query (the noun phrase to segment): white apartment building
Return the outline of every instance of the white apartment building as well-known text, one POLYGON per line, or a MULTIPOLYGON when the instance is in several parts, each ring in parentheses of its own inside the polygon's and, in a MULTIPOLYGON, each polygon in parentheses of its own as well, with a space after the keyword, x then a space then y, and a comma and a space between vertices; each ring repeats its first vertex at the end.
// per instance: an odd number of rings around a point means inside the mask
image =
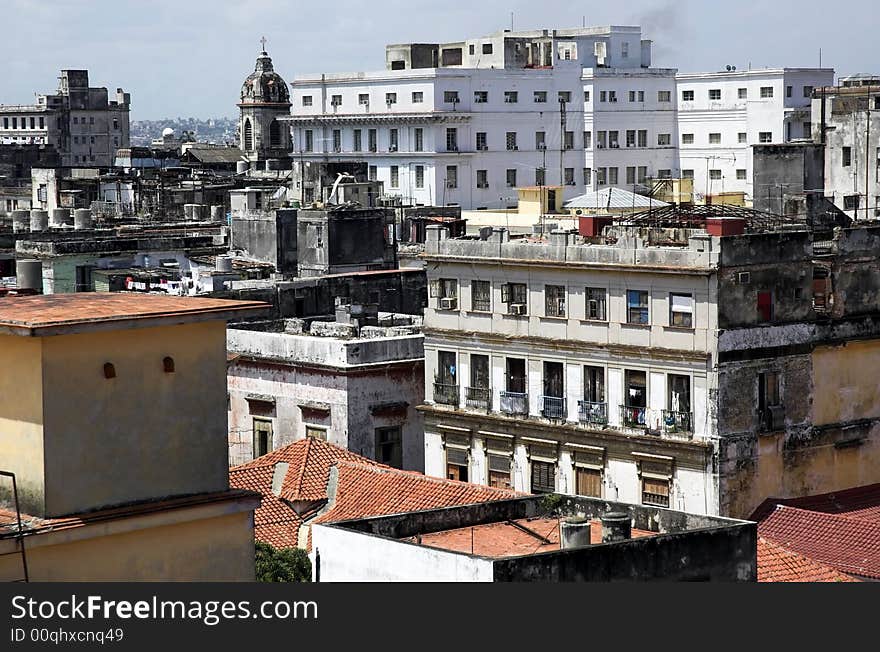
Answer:
POLYGON ((116 149, 129 147, 129 129, 130 94, 118 88, 111 100, 107 88, 90 88, 88 70, 62 70, 57 94, 40 94, 35 105, 0 105, 0 144, 48 145, 57 149, 64 167, 109 167, 113 165, 116 149))
POLYGON ((786 142, 809 134, 810 90, 833 81, 832 69, 783 69, 684 74, 651 66, 651 41, 643 39, 640 27, 613 26, 594 28, 497 33, 490 36, 445 44, 399 44, 386 46, 386 71, 299 76, 291 84, 293 155, 302 163, 366 162, 369 176, 384 182, 386 193, 420 205, 460 205, 463 209, 504 208, 516 204, 516 187, 562 185, 568 198, 605 185, 646 190, 651 179, 685 176, 693 178, 697 202, 721 192, 740 192, 752 201, 750 145, 761 142, 786 142))

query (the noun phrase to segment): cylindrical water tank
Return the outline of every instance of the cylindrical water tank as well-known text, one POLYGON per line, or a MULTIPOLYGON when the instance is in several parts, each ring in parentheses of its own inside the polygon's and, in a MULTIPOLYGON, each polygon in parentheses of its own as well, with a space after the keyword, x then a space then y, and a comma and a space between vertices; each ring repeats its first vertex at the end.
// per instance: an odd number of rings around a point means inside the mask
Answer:
POLYGON ((30 232, 41 232, 48 229, 48 212, 43 210, 35 209, 30 210, 30 232))
POLYGON ((15 210, 12 212, 13 232, 23 232, 28 231, 30 222, 30 211, 25 209, 23 210, 15 210))
POLYGON ((591 545, 591 522, 588 518, 579 516, 565 519, 560 522, 560 539, 562 549, 578 548, 591 545))
POLYGON ((50 216, 49 223, 50 227, 60 227, 69 222, 70 218, 70 209, 57 208, 50 211, 50 216))
POLYGON ((221 272, 232 272, 233 268, 232 262, 232 258, 228 256, 217 256, 215 262, 215 267, 216 271, 221 272))
POLYGON ((36 290, 41 292, 42 288, 42 264, 41 260, 24 259, 16 261, 16 269, 17 285, 18 289, 36 290))
POLYGON ((224 221, 224 207, 221 205, 211 205, 211 221, 218 222, 224 221))
POLYGON ((626 540, 631 538, 631 518, 629 514, 624 512, 610 512, 605 514, 601 517, 602 529, 602 543, 609 543, 626 540))
POLYGON ((92 213, 90 209, 76 209, 74 215, 74 226, 75 230, 84 230, 92 228, 92 213))
POLYGON ((238 161, 236 164, 236 172, 240 174, 246 173, 249 168, 249 162, 245 161, 238 161))

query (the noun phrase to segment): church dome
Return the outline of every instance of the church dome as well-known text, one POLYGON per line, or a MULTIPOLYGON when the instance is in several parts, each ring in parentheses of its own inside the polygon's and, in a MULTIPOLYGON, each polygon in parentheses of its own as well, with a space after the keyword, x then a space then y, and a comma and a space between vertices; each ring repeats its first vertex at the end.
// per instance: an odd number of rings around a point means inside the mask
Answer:
POLYGON ((247 77, 242 87, 241 94, 241 104, 264 103, 290 105, 290 99, 288 85, 280 75, 274 71, 272 60, 264 49, 256 61, 255 71, 247 77))

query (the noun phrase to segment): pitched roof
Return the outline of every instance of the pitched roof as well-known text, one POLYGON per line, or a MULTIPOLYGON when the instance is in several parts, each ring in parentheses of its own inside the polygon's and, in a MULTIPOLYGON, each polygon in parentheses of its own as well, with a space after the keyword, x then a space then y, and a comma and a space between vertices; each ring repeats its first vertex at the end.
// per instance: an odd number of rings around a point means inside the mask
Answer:
POLYGON ((255 513, 255 537, 280 548, 298 546, 300 527, 316 522, 326 523, 335 521, 511 498, 515 496, 516 492, 431 477, 416 472, 394 469, 321 440, 306 438, 230 470, 230 486, 257 491, 263 495, 263 503, 255 513), (288 463, 278 496, 273 491, 273 481, 278 463, 288 463), (328 484, 333 467, 338 471, 333 500, 328 495, 328 484), (291 503, 314 503, 309 512, 296 513, 291 503))
POLYGON ((764 501, 751 516, 749 520, 760 521, 775 510, 777 505, 785 505, 802 509, 833 514, 847 515, 851 517, 876 523, 880 523, 880 483, 812 496, 785 499, 771 498, 764 501))
POLYGON ((758 582, 854 582, 858 580, 829 566, 792 551, 763 537, 759 537, 757 545, 758 582))
POLYGON ((758 534, 776 544, 819 563, 825 564, 845 573, 880 579, 880 524, 843 515, 811 511, 783 505, 779 505, 758 524, 758 534))

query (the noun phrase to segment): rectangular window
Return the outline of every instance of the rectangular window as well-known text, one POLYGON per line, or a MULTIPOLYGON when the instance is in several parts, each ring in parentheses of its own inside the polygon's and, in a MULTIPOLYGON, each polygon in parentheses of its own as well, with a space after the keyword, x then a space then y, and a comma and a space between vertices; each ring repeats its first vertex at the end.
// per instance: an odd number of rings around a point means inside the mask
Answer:
POLYGON ((607 100, 607 92, 605 91, 600 91, 600 102, 606 102, 607 100))
POLYGON ((546 133, 543 131, 536 131, 535 136, 536 150, 542 150, 546 149, 546 133))
POLYGON ((509 453, 503 454, 498 454, 490 452, 487 455, 488 477, 488 485, 495 488, 508 490, 513 488, 512 479, 512 461, 509 453))
POLYGON ((253 458, 255 459, 267 454, 273 450, 273 425, 271 420, 259 419, 253 418, 253 458))
POLYGON ((670 506, 669 493, 669 480, 650 477, 642 477, 642 504, 668 508, 670 506))
POLYGON ((458 188, 457 179, 457 166, 446 166, 446 188, 458 188))
POLYGON ((446 128, 446 147, 447 151, 458 151, 457 138, 457 128, 446 128))
POLYGON ((517 132, 506 132, 506 149, 509 151, 515 151, 518 149, 517 142, 517 132))
POLYGON ((506 169, 506 183, 507 187, 511 187, 512 188, 516 187, 517 183, 517 171, 514 167, 514 169, 506 169))
POLYGON ((361 129, 354 129, 353 132, 353 152, 360 152, 362 149, 362 133, 361 129))
POLYGON ((636 143, 636 130, 627 130, 625 138, 626 147, 628 148, 635 147, 636 143))
POLYGON ((738 88, 738 99, 747 99, 748 95, 748 91, 747 88, 738 88))
POLYGON ((564 185, 571 186, 575 186, 575 169, 567 167, 568 168, 564 168, 564 172, 563 179, 564 185))
POLYGON ((375 458, 378 463, 397 468, 402 468, 402 437, 400 425, 393 427, 379 428, 375 430, 375 458))
POLYGON ((617 98, 616 91, 611 90, 613 91, 608 91, 608 101, 611 103, 615 103, 617 102, 617 98))
POLYGON ((447 445, 446 449, 447 479, 463 482, 468 482, 469 456, 467 450, 459 447, 452 447, 447 445))
POLYGON ((458 91, 444 91, 444 103, 450 103, 455 104, 459 103, 459 96, 458 91))
POLYGON ((399 166, 393 165, 395 166, 390 166, 390 188, 399 188, 399 166))
POLYGON ((737 169, 736 172, 736 176, 737 180, 747 180, 747 170, 745 169, 737 169))
POLYGON ((670 326, 682 328, 693 328, 693 323, 694 303, 692 294, 682 294, 670 293, 670 326))
POLYGON ((811 98, 812 96, 813 91, 814 87, 809 85, 805 85, 804 87, 803 85, 803 97, 806 98, 811 98))
POLYGON ((371 166, 368 166, 368 179, 371 181, 376 181, 378 177, 377 176, 377 166, 373 165, 369 165, 371 166))
POLYGON ((682 144, 689 145, 694 144, 694 134, 692 133, 684 133, 686 134, 682 134, 682 144))
POLYGON ((859 209, 860 201, 860 195, 848 195, 844 196, 844 210, 849 211, 854 211, 859 209))
POLYGON ((585 90, 583 94, 585 103, 589 103, 591 98, 591 93, 589 90, 585 90))
POLYGON ((658 179, 670 179, 671 177, 671 169, 658 169, 657 174, 658 179))
POLYGON ((589 150, 592 146, 592 131, 584 131, 583 136, 584 148, 589 150))
POLYGON ((773 301, 771 292, 766 291, 757 293, 757 307, 758 321, 764 323, 772 321, 773 315, 773 301))
POLYGON ((476 132, 476 151, 488 151, 487 138, 487 132, 476 132))
POLYGON ((716 101, 721 100, 721 89, 709 89, 708 94, 710 101, 716 101))
POLYGON ((602 473, 599 469, 587 468, 578 466, 576 469, 576 495, 597 498, 601 498, 602 494, 602 473))
POLYGON ((480 281, 476 280, 471 282, 471 309, 475 312, 491 312, 491 281, 480 281))
POLYGON ((399 143, 399 131, 396 127, 389 130, 389 151, 394 152, 398 151, 399 143))
POLYGON ((571 91, 558 91, 558 101, 562 103, 571 103, 571 91))
POLYGON ((687 102, 694 101, 695 97, 693 90, 683 90, 682 93, 682 101, 687 102))
POLYGON ((585 289, 585 299, 586 303, 585 310, 585 317, 587 320, 600 321, 607 321, 606 310, 606 289, 602 288, 591 288, 589 287, 585 289))
POLYGON ((619 148, 619 132, 615 130, 613 131, 608 131, 609 145, 610 148, 619 148))
POLYGON ((628 166, 626 169, 626 185, 634 185, 636 182, 636 166, 628 166))
POLYGON ((505 103, 518 103, 518 91, 504 91, 504 99, 505 103))
POLYGON ((689 179, 693 180, 694 178, 694 170, 692 169, 683 169, 682 172, 682 178, 685 179, 689 179))
POLYGON ((423 103, 424 99, 424 93, 421 91, 413 91, 411 94, 411 102, 414 104, 419 103, 423 103))
POLYGON ((584 366, 584 400, 591 403, 605 403, 605 379, 604 367, 584 366))
POLYGON ((386 105, 392 105, 397 103, 397 94, 394 92, 387 92, 385 95, 385 99, 386 105))
POLYGON ((331 106, 337 107, 342 105, 342 95, 332 95, 331 98, 331 106))
POLYGON ((420 189, 424 188, 424 183, 425 169, 423 165, 415 165, 415 187, 420 189))
POLYGON ((619 181, 618 175, 619 171, 619 167, 608 167, 608 181, 609 185, 617 185, 619 181))
POLYGON ((535 171, 535 185, 540 186, 544 186, 546 182, 546 172, 544 168, 537 168, 535 171))
POLYGON ((772 132, 759 132, 759 143, 770 143, 773 141, 773 137, 772 132))
POLYGON ((534 91, 533 97, 534 103, 547 103, 547 91, 534 91))
POLYGON ((770 87, 761 87, 760 92, 760 98, 764 99, 774 98, 774 90, 772 86, 770 87))
POLYGON ((332 132, 332 144, 334 152, 341 152, 342 147, 341 146, 341 130, 335 128, 332 132))
POLYGON ((488 174, 487 170, 476 170, 476 187, 478 188, 485 189, 489 187, 488 180, 488 174))
POLYGON ((574 148, 574 131, 565 131, 563 135, 563 148, 566 150, 570 150, 574 148))
POLYGON ((565 302, 566 304, 566 291, 565 286, 545 285, 545 316, 550 317, 565 317, 566 313, 565 302))
POLYGON ((646 148, 648 140, 648 134, 647 130, 638 130, 638 148, 646 148))
POLYGON ((786 87, 786 97, 790 99, 793 95, 793 87, 789 85, 789 86, 786 87))
POLYGON ((746 132, 739 132, 738 135, 738 143, 741 144, 747 144, 748 142, 748 137, 746 132))
POLYGON ((721 144, 721 133, 714 132, 709 134, 709 144, 721 144))
POLYGON ((482 44, 482 53, 485 54, 492 54, 493 50, 493 44, 491 43, 486 43, 482 44))
POLYGON ((368 148, 370 152, 377 152, 378 146, 378 134, 377 129, 368 129, 368 148))
POLYGON ((424 148, 423 128, 414 128, 414 152, 422 152, 424 148))
POLYGON ((719 169, 710 169, 709 172, 709 176, 710 180, 721 180, 722 178, 722 171, 719 169))
POLYGON ((658 134, 658 146, 662 147, 671 145, 671 134, 658 134))
POLYGON ((307 152, 312 152, 314 144, 313 130, 305 130, 305 145, 304 150, 307 152))
POLYGON ((586 166, 583 170, 584 185, 590 186, 592 182, 592 169, 586 166))
POLYGON ((647 182, 647 166, 639 166, 638 171, 637 182, 643 185, 647 182))
POLYGON ((658 91, 658 103, 667 103, 671 102, 671 91, 658 91))
POLYGON ((812 123, 808 121, 804 121, 802 124, 802 130, 803 138, 807 139, 812 137, 812 123))
POLYGON ((842 167, 850 167, 852 164, 852 147, 842 147, 842 167))
POLYGON ((474 103, 488 103, 488 91, 474 91, 474 103))
POLYGON ((359 105, 369 105, 369 94, 363 93, 358 95, 358 99, 359 105))
POLYGON ((596 169, 596 181, 597 185, 607 185, 607 167, 601 167, 596 169))
POLYGON ((596 145, 598 149, 603 149, 607 147, 607 131, 597 131, 596 145))
POLYGON ((508 314, 513 314, 522 315, 527 314, 527 285, 520 283, 507 283, 502 286, 502 302, 508 305, 508 314))
POLYGON ((648 295, 648 291, 627 290, 627 323, 632 324, 649 324, 648 295))
POLYGON ((549 493, 555 492, 556 488, 555 475, 556 477, 556 463, 534 460, 531 464, 531 491, 536 494, 549 493))

